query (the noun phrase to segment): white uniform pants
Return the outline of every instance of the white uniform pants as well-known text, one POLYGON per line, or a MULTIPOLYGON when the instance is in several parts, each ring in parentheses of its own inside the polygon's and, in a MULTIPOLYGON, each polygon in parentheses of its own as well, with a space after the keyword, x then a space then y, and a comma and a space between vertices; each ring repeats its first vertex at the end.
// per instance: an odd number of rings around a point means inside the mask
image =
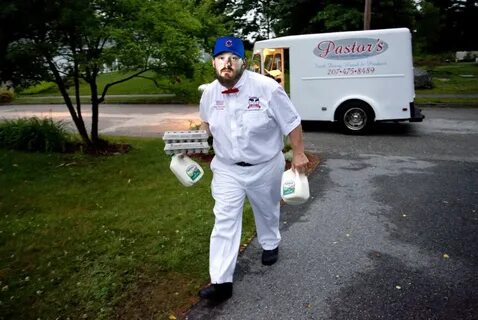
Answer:
POLYGON ((215 201, 214 211, 215 217, 215 222, 210 241, 210 275, 212 283, 232 282, 241 239, 243 206, 246 195, 253 209, 258 240, 263 249, 268 250, 276 249, 281 239, 279 231, 280 205, 280 189, 281 179, 285 166, 285 160, 281 151, 277 156, 265 163, 247 167, 242 167, 235 164, 229 165, 221 162, 215 157, 211 163, 211 168, 213 172, 212 189, 212 195, 215 201))

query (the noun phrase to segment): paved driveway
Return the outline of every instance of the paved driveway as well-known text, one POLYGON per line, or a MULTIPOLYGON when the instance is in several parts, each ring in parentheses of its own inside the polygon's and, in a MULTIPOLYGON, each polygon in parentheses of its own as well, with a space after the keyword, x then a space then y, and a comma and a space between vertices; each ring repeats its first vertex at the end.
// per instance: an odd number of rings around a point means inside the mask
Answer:
MULTIPOLYGON (((192 126, 200 123, 197 105, 101 105, 99 119, 99 133, 107 135, 144 136, 161 136, 164 131, 175 130, 187 130, 192 126)), ((5 105, 0 107, 0 119, 4 118, 7 119, 36 116, 43 117, 49 117, 55 120, 62 120, 73 130, 75 130, 71 117, 65 105, 5 105)), ((82 113, 89 132, 91 125, 91 107, 84 104, 82 113)))
POLYGON ((478 237, 478 109, 427 109, 423 111, 427 118, 423 123, 380 125, 372 135, 355 137, 342 135, 332 125, 320 124, 317 130, 305 133, 306 148, 317 152, 324 160, 310 179, 313 198, 304 206, 284 206, 282 214, 282 240, 280 261, 270 268, 260 265, 260 247, 255 240, 240 257, 235 280, 234 297, 221 306, 211 309, 200 303, 188 314, 189 319, 478 319, 478 314, 478 237))
MULTIPOLYGON (((331 124, 321 123, 305 134, 306 148, 319 154, 323 161, 310 179, 312 199, 303 206, 285 206, 282 211, 282 242, 279 262, 270 268, 260 265, 260 249, 255 239, 239 258, 233 298, 221 306, 211 309, 200 303, 187 315, 188 319, 457 319, 478 319, 478 238, 478 109, 427 108, 423 111, 427 119, 422 123, 406 123, 381 125, 369 136, 347 136, 340 133, 331 124)), ((163 131, 177 128, 183 130, 189 128, 189 120, 197 119, 197 106, 102 106, 99 126, 103 133, 158 136, 163 131)), ((3 106, 0 110, 0 118, 31 115, 31 107, 3 106)), ((65 107, 46 106, 35 109, 55 118, 65 107)))

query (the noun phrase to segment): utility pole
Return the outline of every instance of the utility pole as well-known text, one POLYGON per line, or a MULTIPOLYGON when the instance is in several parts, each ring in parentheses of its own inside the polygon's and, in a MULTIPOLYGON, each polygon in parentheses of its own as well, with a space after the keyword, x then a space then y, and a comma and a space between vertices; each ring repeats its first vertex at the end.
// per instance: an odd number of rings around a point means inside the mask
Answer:
POLYGON ((371 6, 372 0, 365 0, 364 17, 364 30, 368 30, 370 29, 371 15, 371 6))

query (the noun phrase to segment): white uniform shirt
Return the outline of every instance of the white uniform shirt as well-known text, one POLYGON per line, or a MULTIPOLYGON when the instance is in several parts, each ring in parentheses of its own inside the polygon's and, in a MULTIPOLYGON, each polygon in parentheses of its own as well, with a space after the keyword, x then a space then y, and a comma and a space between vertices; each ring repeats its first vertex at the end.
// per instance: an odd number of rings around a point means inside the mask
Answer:
POLYGON ((216 80, 206 87, 203 93, 200 103, 200 118, 209 124, 209 128, 213 136, 213 146, 216 156, 223 162, 230 164, 241 162, 256 164, 270 160, 283 149, 283 136, 288 134, 300 124, 301 119, 284 90, 275 80, 253 72, 245 70, 235 87, 239 89, 239 93, 223 94, 222 91, 227 89, 216 80))

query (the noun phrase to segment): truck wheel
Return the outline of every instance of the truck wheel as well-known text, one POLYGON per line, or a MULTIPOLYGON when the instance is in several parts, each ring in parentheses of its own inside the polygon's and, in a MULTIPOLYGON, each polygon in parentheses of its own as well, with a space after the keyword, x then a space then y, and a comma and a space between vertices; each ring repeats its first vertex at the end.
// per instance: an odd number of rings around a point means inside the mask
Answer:
POLYGON ((372 112, 371 112, 369 107, 361 103, 355 103, 351 104, 347 104, 340 112, 339 121, 344 131, 349 134, 363 134, 368 131, 370 127, 373 120, 372 112))

